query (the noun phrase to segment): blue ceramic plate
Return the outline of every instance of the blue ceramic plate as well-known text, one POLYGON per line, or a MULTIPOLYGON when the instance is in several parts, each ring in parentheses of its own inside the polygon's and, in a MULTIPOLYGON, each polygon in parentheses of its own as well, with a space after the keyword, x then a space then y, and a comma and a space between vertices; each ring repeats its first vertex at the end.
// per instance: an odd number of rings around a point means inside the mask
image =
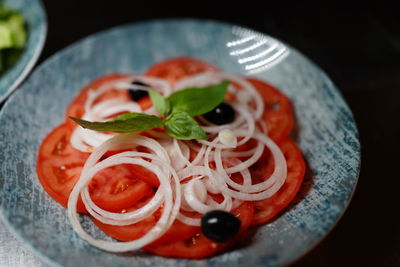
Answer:
POLYGON ((289 263, 303 255, 318 243, 333 227, 349 203, 357 181, 360 163, 360 150, 357 131, 351 112, 330 79, 316 66, 297 51, 266 35, 232 25, 210 21, 192 20, 167 20, 142 23, 118 27, 89 37, 61 51, 43 63, 5 105, 0 114, 0 208, 4 221, 15 235, 47 262, 68 266, 202 266, 275 266, 289 263), (254 75, 275 85, 290 97, 294 105, 297 121, 296 140, 303 152, 309 167, 305 181, 295 201, 272 222, 259 228, 248 245, 209 259, 195 261, 170 259, 144 254, 119 254, 107 253, 90 246, 73 232, 67 218, 66 211, 46 194, 38 182, 35 169, 38 146, 46 135, 57 125, 63 121, 66 107, 83 86, 95 78, 110 72, 125 72, 142 73, 154 63, 168 58, 182 55, 196 57, 209 62, 228 72, 254 75), (282 52, 283 60, 274 65, 263 57, 270 44, 278 44, 282 52))
POLYGON ((0 76, 0 103, 10 94, 12 93, 28 74, 38 59, 44 44, 47 31, 47 25, 46 16, 40 0, 5 0, 6 5, 22 13, 27 22, 28 34, 28 40, 24 51, 17 63, 0 76))

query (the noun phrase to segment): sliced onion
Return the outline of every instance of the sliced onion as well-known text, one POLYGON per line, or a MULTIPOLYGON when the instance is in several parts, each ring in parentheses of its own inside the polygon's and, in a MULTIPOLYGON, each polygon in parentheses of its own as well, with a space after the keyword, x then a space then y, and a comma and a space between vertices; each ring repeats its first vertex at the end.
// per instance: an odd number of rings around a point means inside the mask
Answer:
MULTIPOLYGON (((165 176, 164 172, 152 164, 140 158, 131 158, 123 156, 110 157, 96 164, 99 159, 110 147, 117 146, 130 141, 134 140, 134 144, 146 145, 153 148, 159 144, 152 142, 150 138, 145 137, 132 134, 126 134, 113 137, 94 151, 86 162, 80 178, 74 187, 70 195, 68 202, 68 215, 74 229, 80 236, 91 244, 106 251, 115 252, 124 252, 140 248, 156 239, 166 232, 175 219, 179 211, 181 195, 181 190, 177 174, 172 172, 172 179, 175 185, 178 189, 173 190, 171 185, 169 176, 165 176), (156 174, 160 181, 160 186, 158 190, 163 194, 163 209, 160 219, 152 229, 142 237, 134 241, 128 242, 112 242, 101 240, 96 240, 85 232, 80 224, 76 209, 77 202, 81 191, 85 188, 95 174, 100 170, 107 167, 113 166, 118 164, 132 164, 142 166, 148 169, 156 174)), ((158 154, 164 156, 164 153, 157 150, 158 154)))
MULTIPOLYGON (((142 237, 134 241, 128 242, 113 242, 95 239, 85 232, 80 223, 76 210, 76 206, 78 199, 79 193, 88 183, 95 173, 96 169, 92 168, 87 174, 87 176, 82 177, 75 186, 70 195, 68 203, 68 215, 74 229, 77 234, 91 244, 101 249, 112 252, 124 252, 138 249, 150 243, 155 240, 167 231, 170 224, 171 218, 175 219, 177 214, 172 214, 174 207, 181 204, 177 200, 180 198, 180 190, 174 190, 178 192, 175 197, 175 203, 173 203, 173 198, 171 185, 169 179, 163 176, 162 172, 158 169, 153 168, 152 171, 157 174, 160 181, 160 185, 159 189, 164 193, 164 204, 161 216, 160 218, 154 227, 142 237)), ((130 158, 126 158, 125 160, 121 160, 121 163, 139 165, 149 169, 153 167, 145 161, 140 159, 130 158)))
MULTIPOLYGON (((105 83, 95 90, 89 90, 85 104, 85 113, 82 118, 83 119, 91 121, 106 121, 110 116, 124 112, 142 112, 141 108, 137 103, 121 98, 116 98, 107 100, 94 104, 99 97, 106 92, 113 89, 122 90, 128 90, 134 87, 140 87, 140 85, 134 85, 130 83, 135 80, 140 80, 147 84, 153 89, 161 92, 167 96, 172 92, 168 82, 165 80, 153 77, 139 76, 130 76, 111 81, 105 83)), ((71 144, 77 149, 84 152, 88 152, 88 147, 96 147, 112 137, 110 135, 82 128, 79 125, 74 132, 74 139, 71 144)), ((156 113, 154 108, 152 107, 144 111, 145 113, 152 114, 156 113)))
MULTIPOLYGON (((91 200, 87 185, 82 190, 81 196, 87 210, 92 216, 103 223, 114 225, 130 225, 148 217, 149 216, 158 209, 164 200, 164 194, 160 186, 153 198, 144 206, 139 209, 126 213, 119 213, 109 212, 101 209, 91 200)), ((158 176, 167 176, 158 167, 142 159, 116 156, 116 157, 112 156, 102 161, 91 168, 89 174, 80 178, 81 179, 90 181, 97 172, 105 168, 122 164, 133 164, 147 168, 149 170, 158 176)))
MULTIPOLYGON (((232 81, 228 91, 235 96, 238 102, 230 102, 237 115, 233 122, 225 125, 213 125, 199 117, 203 130, 210 136, 209 140, 183 141, 172 139, 164 132, 149 130, 146 135, 152 138, 136 134, 113 135, 95 132, 77 127, 71 137, 71 143, 75 148, 86 152, 94 148, 83 168, 80 178, 72 190, 68 202, 68 215, 75 231, 92 245, 108 251, 121 252, 137 249, 155 240, 165 233, 176 219, 188 225, 200 226, 201 219, 186 216, 179 210, 196 212, 202 214, 215 209, 230 211, 238 206, 244 201, 256 201, 272 197, 284 184, 287 174, 286 161, 278 146, 266 135, 268 126, 261 119, 264 109, 264 102, 254 86, 243 78, 230 74, 214 72, 208 72, 184 78, 175 84, 174 90, 190 87, 199 87, 217 83, 226 80, 232 81), (89 192, 88 185, 95 174, 103 169, 122 164, 131 164, 143 167, 156 175, 160 182, 160 186, 149 202, 141 208, 122 214, 104 210, 94 203, 89 192), (146 218, 162 207, 161 216, 155 226, 141 238, 130 242, 111 242, 95 239, 85 232, 79 222, 76 206, 80 195, 88 212, 95 218, 103 223, 113 225, 128 225, 136 223, 146 218), (253 184, 249 168, 261 158, 265 147, 270 150, 274 163, 274 172, 261 183, 253 184), (258 143, 246 151, 236 151, 232 148, 246 144, 251 138, 258 143), (103 160, 100 160, 106 152, 130 148, 133 150, 117 153, 103 160), (220 204, 212 198, 210 194, 222 194, 224 199, 220 204), (243 179, 241 185, 230 178, 236 173, 240 174, 243 179), (149 153, 134 151, 138 146, 147 148, 149 153), (197 152, 196 157, 191 161, 191 151, 197 152), (215 170, 209 167, 215 163, 215 170), (238 84, 240 89, 235 88, 238 84)), ((115 114, 122 112, 141 112, 158 115, 154 107, 143 111, 137 103, 118 98, 110 99, 96 103, 96 99, 104 93, 112 89, 122 90, 137 89, 147 90, 147 87, 132 84, 132 80, 139 80, 166 96, 173 91, 166 80, 143 76, 130 76, 104 84, 95 90, 90 90, 85 104, 84 119, 102 121, 115 114)))
MULTIPOLYGON (((258 133, 254 137, 262 143, 269 148, 274 159, 274 163, 275 169, 271 176, 263 182, 261 183, 249 186, 240 186, 241 192, 236 191, 229 189, 226 184, 222 186, 221 191, 237 199, 243 200, 252 201, 260 200, 268 198, 274 195, 281 187, 284 183, 287 175, 287 169, 285 157, 277 145, 270 139, 262 134, 258 133), (246 193, 244 192, 259 192, 254 194, 246 193), (258 191, 264 190, 261 192, 258 191)), ((222 175, 225 181, 229 178, 223 168, 222 163, 218 161, 216 164, 218 173, 222 175)), ((240 187, 237 183, 234 187, 240 187)))
POLYGON ((171 94, 171 88, 168 81, 165 80, 160 78, 138 75, 133 76, 133 75, 123 81, 120 81, 114 84, 115 87, 120 90, 137 89, 148 90, 149 88, 148 87, 134 84, 130 83, 133 81, 140 81, 148 85, 153 90, 157 91, 161 93, 165 96, 167 96, 171 94))
MULTIPOLYGON (((84 204, 88 212, 94 217, 98 220, 104 223, 114 225, 127 225, 135 223, 151 215, 155 211, 159 208, 162 203, 163 197, 159 189, 154 196, 146 205, 141 208, 131 212, 121 214, 119 213, 109 212, 98 207, 92 200, 89 193, 88 187, 85 187, 81 195, 84 204)), ((152 165, 151 169, 155 168, 159 168, 161 164, 155 165, 154 161, 160 160, 155 156, 149 153, 133 152, 124 152, 112 156, 102 161, 94 166, 95 167, 99 164, 104 162, 108 162, 113 165, 108 165, 101 167, 104 168, 121 164, 121 160, 124 161, 131 157, 144 158, 152 159, 153 161, 148 164, 152 165)), ((164 176, 168 176, 169 173, 162 172, 164 176)), ((97 169, 98 171, 101 169, 97 169)))
MULTIPOLYGON (((235 104, 231 105, 235 108, 244 119, 245 123, 246 121, 247 129, 246 134, 243 135, 244 138, 242 140, 238 141, 237 146, 239 146, 247 142, 252 136, 255 130, 255 122, 251 114, 242 106, 237 104, 235 104)), ((200 143, 208 146, 212 146, 216 148, 226 149, 232 147, 222 144, 218 143, 214 143, 206 140, 196 140, 200 143)), ((238 128, 227 128, 234 132, 238 131, 238 128)), ((243 129, 239 128, 240 132, 243 133, 243 129)), ((220 130, 224 129, 228 129, 226 128, 221 128, 220 130)), ((205 129, 205 126, 201 128, 205 129)), ((207 132, 207 127, 205 131, 207 132)))
POLYGON ((219 132, 218 137, 219 141, 224 145, 228 147, 233 148, 237 147, 237 138, 235 134, 229 129, 224 129, 219 132))
POLYGON ((178 90, 189 87, 197 87, 204 86, 217 83, 226 80, 231 81, 235 83, 240 85, 241 89, 247 92, 248 94, 246 101, 248 105, 250 111, 253 115, 256 120, 260 119, 264 111, 264 104, 263 99, 252 84, 245 79, 241 77, 234 75, 226 73, 220 72, 206 72, 187 77, 179 81, 175 86, 175 90, 178 90), (254 102, 255 108, 251 105, 250 106, 251 102, 254 102))
POLYGON ((183 223, 192 226, 200 226, 201 224, 201 219, 197 218, 191 218, 186 216, 181 213, 180 212, 177 216, 177 219, 183 223))

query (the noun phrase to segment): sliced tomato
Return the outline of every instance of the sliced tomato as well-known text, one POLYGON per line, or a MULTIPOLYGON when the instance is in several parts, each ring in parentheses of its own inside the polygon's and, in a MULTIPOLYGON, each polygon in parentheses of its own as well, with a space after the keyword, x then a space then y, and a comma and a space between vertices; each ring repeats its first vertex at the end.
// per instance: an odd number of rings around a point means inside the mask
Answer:
MULTIPOLYGON (((273 140, 278 141, 288 136, 292 130, 294 125, 294 118, 292 108, 289 100, 287 97, 272 86, 262 81, 252 78, 246 79, 253 84, 262 96, 265 103, 265 110, 263 115, 263 119, 268 125, 269 135, 273 140)), ((200 60, 191 58, 184 57, 182 58, 173 58, 158 63, 154 65, 147 71, 146 75, 158 77, 169 80, 171 84, 175 84, 179 80, 187 76, 189 76, 206 71, 217 71, 217 68, 200 60)), ((226 98, 231 100, 232 96, 228 94, 226 98)))
MULTIPOLYGON (((101 77, 95 80, 83 88, 70 105, 68 106, 66 114, 66 121, 68 125, 72 128, 76 127, 77 124, 68 117, 73 117, 80 118, 84 115, 85 111, 84 106, 87 99, 87 95, 89 90, 96 90, 106 83, 110 83, 131 76, 124 74, 110 74, 101 77)), ((127 91, 121 90, 115 90, 111 89, 100 96, 95 102, 96 103, 109 99, 115 98, 119 98, 124 99, 130 101, 130 97, 127 91)), ((141 106, 142 109, 146 109, 152 106, 152 103, 149 97, 141 98, 137 103, 141 106)))
MULTIPOLYGON (((147 218, 137 223, 131 225, 121 226, 117 226, 113 225, 105 224, 99 221, 92 217, 91 218, 98 227, 104 232, 114 238, 121 241, 132 241, 137 239, 141 237, 149 231, 154 226, 161 215, 161 208, 147 218)), ((173 224, 164 235, 151 244, 163 244, 169 242, 185 239, 199 232, 200 227, 191 226, 184 224, 177 220, 173 224)), ((154 195, 154 193, 149 193, 142 198, 131 207, 124 212, 132 211, 137 209, 145 205, 154 195)))
MULTIPOLYGON (((159 180, 155 174, 150 170, 138 165, 125 164, 124 167, 125 170, 129 170, 130 174, 134 176, 138 179, 143 181, 152 186, 157 187, 159 186, 159 180)), ((124 152, 129 151, 133 151, 130 149, 125 149, 123 150, 109 151, 105 153, 102 159, 104 159, 113 155, 124 152)), ((139 151, 142 152, 148 152, 147 150, 145 151, 139 151)))
MULTIPOLYGON (((306 169, 305 162, 300 150, 294 142, 290 139, 285 139, 278 144, 286 159, 288 172, 287 177, 284 184, 278 192, 270 198, 254 202, 254 217, 251 225, 256 225, 265 223, 269 221, 274 217, 293 200, 300 188, 306 169)), ((251 171, 253 179, 260 179, 260 177, 268 177, 273 172, 274 166, 272 158, 268 155, 264 154, 262 160, 259 160, 257 164, 251 167, 251 171)))
POLYGON ((187 239, 193 236, 201 231, 199 227, 195 226, 191 226, 183 223, 178 220, 175 220, 173 224, 164 235, 155 241, 150 244, 149 246, 156 246, 165 244, 169 244, 173 242, 176 242, 187 239))
MULTIPOLYGON (((71 146, 70 142, 71 130, 65 123, 56 128, 44 139, 39 150, 37 165, 37 171, 40 182, 51 197, 65 207, 67 206, 69 195, 80 176, 83 166, 89 154, 77 150, 71 146)), ((136 177, 130 170, 130 166, 120 165, 102 170, 95 176, 89 186, 89 191, 94 202, 102 208, 111 211, 118 211, 129 207, 133 204, 150 190, 151 186, 136 177)), ((79 200, 77 208, 79 212, 85 212, 86 210, 82 202, 79 200)))
POLYGON ((130 207, 139 200, 151 190, 151 186, 147 183, 140 179, 133 173, 131 171, 131 165, 123 164, 104 169, 97 173, 89 185, 89 192, 93 201, 100 207, 106 210, 114 212, 119 212, 130 207))
POLYGON ((151 101, 150 97, 145 97, 136 102, 141 106, 142 111, 143 110, 145 110, 149 108, 153 105, 151 101))
MULTIPOLYGON (((91 218, 99 228, 101 230, 108 235, 118 240, 123 241, 132 241, 140 238, 148 232, 156 223, 158 219, 160 211, 157 211, 158 214, 154 214, 147 218, 137 223, 131 225, 121 226, 117 226, 113 225, 105 224, 93 218, 91 218)), ((200 227, 190 226, 182 223, 179 221, 177 219, 164 235, 152 243, 150 244, 157 245, 178 241, 181 240, 186 239, 194 235, 200 231, 200 227)))
MULTIPOLYGON (((53 130, 43 141, 39 150, 37 165, 37 171, 40 182, 51 197, 65 207, 67 206, 68 198, 71 191, 76 182, 79 177, 84 164, 89 154, 81 152, 73 148, 70 143, 71 130, 64 123, 53 130)), ((83 204, 80 200, 77 207, 80 212, 85 211, 83 204)))
MULTIPOLYGON (((83 88, 67 108, 66 117, 66 121, 71 123, 71 124, 74 128, 76 125, 74 122, 69 119, 70 116, 78 118, 80 118, 84 115, 85 111, 84 106, 87 98, 87 94, 89 90, 95 90, 106 83, 114 81, 123 78, 127 77, 129 75, 117 74, 108 74, 96 79, 83 88)), ((124 98, 126 93, 126 92, 120 91, 123 95, 124 98)))
POLYGON ((197 233, 189 238, 175 242, 171 242, 159 245, 150 245, 143 247, 144 250, 160 256, 179 258, 190 258, 197 259, 210 256, 220 251, 228 248, 236 243, 240 237, 247 229, 251 224, 253 216, 253 204, 249 202, 245 202, 240 206, 231 212, 241 220, 241 227, 239 233, 230 241, 222 243, 212 241, 207 238, 200 232, 197 233))
POLYGON ((275 141, 280 141, 278 140, 284 139, 290 134, 293 129, 294 125, 294 117, 291 103, 289 99, 282 93, 272 86, 265 82, 251 78, 246 79, 256 88, 261 95, 263 99, 265 104, 265 108, 264 112, 262 116, 263 120, 267 123, 268 133, 269 137, 275 141))
MULTIPOLYGON (((130 174, 136 177, 136 178, 145 182, 152 186, 157 187, 159 186, 159 181, 157 177, 152 171, 145 168, 141 166, 128 164, 125 164, 124 167, 125 170, 129 170, 130 174)), ((113 155, 128 151, 132 151, 132 149, 122 149, 124 150, 107 151, 103 156, 101 159, 102 160, 113 155)), ((136 151, 148 153, 150 151, 146 149, 141 149, 141 147, 137 147, 136 151)))
POLYGON ((179 80, 187 76, 195 75, 196 74, 207 71, 216 71, 217 68, 208 63, 197 59, 186 57, 176 57, 178 58, 173 58, 162 61, 151 66, 145 75, 162 78, 168 80, 171 84, 175 84, 179 80))

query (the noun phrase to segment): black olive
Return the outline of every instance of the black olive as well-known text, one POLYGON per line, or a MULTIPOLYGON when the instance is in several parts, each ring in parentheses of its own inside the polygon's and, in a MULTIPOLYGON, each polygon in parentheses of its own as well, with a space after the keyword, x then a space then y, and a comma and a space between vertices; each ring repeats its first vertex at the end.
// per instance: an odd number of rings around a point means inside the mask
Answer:
POLYGON ((136 80, 135 80, 130 83, 133 85, 137 85, 145 87, 149 87, 150 86, 140 81, 136 80))
MULTIPOLYGON (((138 101, 144 97, 148 96, 148 91, 141 89, 129 89, 129 94, 132 100, 137 102, 138 101)), ((139 81, 136 80, 131 83, 133 85, 137 85, 145 87, 149 87, 148 85, 139 81)))
POLYGON ((221 103, 215 108, 202 116, 208 121, 215 124, 220 125, 227 124, 233 122, 235 118, 235 112, 231 105, 227 103, 221 103))
POLYGON ((241 225, 241 221, 232 214, 228 212, 220 210, 215 210, 207 213, 202 217, 201 222, 201 228, 204 235, 209 239, 218 242, 225 242, 231 239, 237 234, 239 230, 241 225))

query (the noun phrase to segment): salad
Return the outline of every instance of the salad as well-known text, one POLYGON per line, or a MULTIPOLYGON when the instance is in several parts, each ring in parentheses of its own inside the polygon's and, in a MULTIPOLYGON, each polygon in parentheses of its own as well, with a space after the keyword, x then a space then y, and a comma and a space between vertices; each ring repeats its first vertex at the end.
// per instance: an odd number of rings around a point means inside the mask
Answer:
POLYGON ((207 257, 232 246, 244 235, 249 227, 267 223, 291 202, 300 188, 305 172, 305 164, 300 150, 289 136, 294 126, 294 117, 290 101, 287 97, 266 82, 251 78, 225 73, 208 63, 192 58, 174 58, 154 64, 144 75, 110 74, 97 79, 84 88, 67 109, 65 121, 51 132, 43 141, 38 152, 37 173, 42 186, 52 198, 68 209, 68 215, 72 226, 78 235, 97 248, 112 252, 123 252, 141 249, 157 255, 181 258, 200 258, 207 257), (88 234, 80 223, 79 213, 87 214, 101 231, 122 242, 98 240, 88 234))
POLYGON ((17 11, 10 8, 3 3, 5 1, 0 1, 0 74, 4 72, 16 62, 21 54, 25 46, 27 39, 27 31, 25 25, 25 20, 21 13, 17 11))

